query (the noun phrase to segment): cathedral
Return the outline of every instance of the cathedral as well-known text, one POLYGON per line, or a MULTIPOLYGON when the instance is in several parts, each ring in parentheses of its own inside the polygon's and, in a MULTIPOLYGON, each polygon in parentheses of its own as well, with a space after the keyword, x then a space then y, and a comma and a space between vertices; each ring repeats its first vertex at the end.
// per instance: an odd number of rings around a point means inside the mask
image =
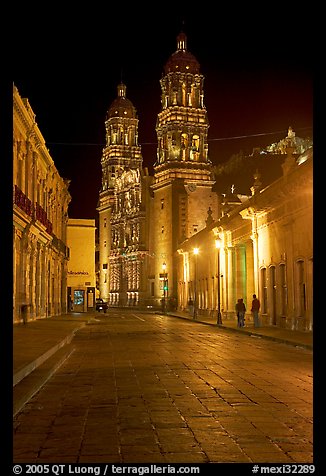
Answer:
POLYGON ((214 190, 213 166, 209 159, 207 138, 209 125, 204 99, 204 77, 200 72, 200 66, 197 60, 187 49, 187 38, 183 32, 177 36, 177 48, 164 65, 164 74, 161 80, 161 110, 158 115, 156 127, 158 148, 154 166, 154 176, 150 176, 147 169, 142 167, 142 155, 138 140, 138 116, 132 102, 127 98, 126 85, 120 83, 117 88, 117 95, 108 110, 105 124, 106 132, 106 144, 101 158, 102 174, 102 185, 98 200, 99 224, 99 284, 100 296, 114 306, 159 306, 164 295, 172 302, 177 300, 176 252, 181 242, 205 228, 208 212, 218 219, 218 198, 214 190))
POLYGON ((156 121, 157 152, 153 167, 153 177, 142 164, 142 152, 138 140, 138 118, 136 109, 128 98, 126 85, 122 83, 117 86, 117 95, 108 110, 105 123, 106 141, 101 160, 102 182, 97 209, 99 214, 98 235, 98 294, 111 306, 174 310, 212 316, 221 319, 234 319, 236 298, 243 297, 248 307, 252 294, 258 294, 262 303, 262 320, 264 324, 311 331, 313 326, 313 229, 312 225, 313 205, 313 141, 296 137, 294 130, 289 126, 287 137, 263 149, 255 148, 251 155, 236 154, 226 164, 214 165, 209 157, 208 142, 209 121, 204 102, 204 79, 197 59, 188 51, 186 34, 178 34, 176 51, 167 59, 161 81, 161 108, 156 121), (243 187, 247 188, 247 193, 235 193, 243 187))

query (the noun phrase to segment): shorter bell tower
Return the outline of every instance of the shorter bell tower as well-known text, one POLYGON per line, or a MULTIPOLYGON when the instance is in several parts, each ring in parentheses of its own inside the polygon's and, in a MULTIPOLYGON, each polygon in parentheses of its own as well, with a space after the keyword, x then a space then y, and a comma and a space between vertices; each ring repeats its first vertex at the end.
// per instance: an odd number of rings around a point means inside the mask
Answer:
POLYGON ((143 205, 147 182, 143 180, 141 148, 138 144, 138 119, 136 110, 131 102, 126 96, 126 86, 122 83, 117 86, 117 97, 112 103, 108 110, 105 123, 106 135, 106 145, 103 150, 101 162, 102 170, 102 187, 100 192, 98 208, 99 216, 99 238, 100 296, 112 306, 121 306, 138 305, 145 296, 147 291, 146 269, 147 243, 146 212, 143 205))

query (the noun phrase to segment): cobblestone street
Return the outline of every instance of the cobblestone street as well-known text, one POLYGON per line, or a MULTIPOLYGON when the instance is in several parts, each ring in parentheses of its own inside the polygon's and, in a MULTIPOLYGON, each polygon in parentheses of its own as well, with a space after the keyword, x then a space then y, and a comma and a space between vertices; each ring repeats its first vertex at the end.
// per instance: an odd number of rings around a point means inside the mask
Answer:
POLYGON ((97 315, 77 331, 70 344, 71 354, 41 389, 14 417, 14 462, 35 463, 215 463, 311 463, 313 459, 313 362, 311 350, 262 339, 168 316, 117 311, 111 311, 105 315, 97 315))

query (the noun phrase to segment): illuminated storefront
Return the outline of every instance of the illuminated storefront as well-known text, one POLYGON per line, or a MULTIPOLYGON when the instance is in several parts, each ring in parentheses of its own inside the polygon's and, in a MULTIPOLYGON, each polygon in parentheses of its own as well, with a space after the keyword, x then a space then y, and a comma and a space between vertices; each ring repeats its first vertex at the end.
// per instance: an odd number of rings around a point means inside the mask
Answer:
POLYGON ((94 310, 95 306, 96 294, 95 288, 96 284, 95 265, 95 219, 69 219, 67 226, 67 241, 70 251, 70 257, 68 265, 67 280, 67 294, 68 308, 70 312, 85 312, 94 310))

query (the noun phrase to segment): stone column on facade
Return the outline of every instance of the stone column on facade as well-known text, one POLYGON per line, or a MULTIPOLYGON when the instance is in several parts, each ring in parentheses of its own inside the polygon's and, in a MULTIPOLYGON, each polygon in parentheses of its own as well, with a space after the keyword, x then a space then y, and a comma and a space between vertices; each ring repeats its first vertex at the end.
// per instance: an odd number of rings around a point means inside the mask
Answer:
POLYGON ((253 244, 252 240, 249 240, 244 243, 245 248, 246 270, 246 287, 247 305, 247 309, 248 319, 251 320, 252 318, 250 311, 251 307, 251 303, 253 294, 259 294, 255 287, 255 274, 254 259, 253 244))
POLYGON ((45 317, 46 297, 46 259, 45 246, 43 243, 40 247, 39 259, 40 261, 40 305, 39 316, 41 317, 45 317))
MULTIPOLYGON (((210 285, 211 290, 210 293, 211 298, 210 301, 210 306, 212 317, 214 314, 214 310, 218 309, 217 308, 217 302, 215 305, 215 288, 214 286, 215 280, 214 276, 211 276, 210 285)), ((216 294, 217 296, 217 291, 216 294)))
POLYGON ((227 293, 225 284, 226 282, 226 255, 227 251, 223 245, 224 243, 224 237, 220 234, 221 240, 221 248, 216 248, 216 252, 219 254, 218 258, 219 262, 217 264, 219 268, 219 291, 216 292, 217 296, 217 300, 220 299, 219 306, 217 302, 217 319, 222 319, 224 314, 225 308, 225 304, 227 301, 227 293), (218 313, 220 311, 220 316, 218 313))
POLYGON ((13 290, 13 300, 14 308, 13 313, 14 321, 19 321, 21 312, 21 307, 23 303, 23 290, 24 282, 23 275, 24 273, 23 256, 22 250, 23 246, 23 233, 15 227, 14 229, 14 241, 15 239, 13 254, 14 283, 13 290))
POLYGON ((31 295, 30 291, 31 281, 31 256, 32 248, 28 237, 26 233, 24 239, 25 239, 23 257, 24 255, 24 264, 23 268, 24 272, 23 287, 23 300, 22 304, 27 306, 26 313, 25 315, 27 320, 29 320, 31 301, 31 295))
MULTIPOLYGON (((61 279, 61 256, 59 252, 57 254, 56 252, 55 271, 55 281, 54 279, 55 285, 55 313, 56 315, 60 315, 61 311, 61 288, 62 284, 61 279)), ((85 299, 87 299, 87 295, 86 294, 85 299)))
POLYGON ((41 305, 41 284, 43 277, 41 271, 41 259, 40 244, 38 241, 36 244, 36 271, 35 296, 35 313, 36 317, 40 317, 41 305))
POLYGON ((48 247, 47 249, 46 256, 46 271, 45 275, 46 279, 46 290, 45 288, 46 296, 46 317, 50 317, 51 315, 52 310, 51 299, 52 299, 51 292, 51 269, 52 265, 51 260, 51 251, 48 247))
POLYGON ((28 139, 26 142, 26 146, 25 165, 25 175, 24 173, 25 183, 24 192, 27 197, 30 198, 30 172, 30 168, 31 145, 28 139))
POLYGON ((245 257, 245 248, 243 244, 240 244, 235 247, 236 257, 236 300, 242 297, 247 307, 247 302, 246 275, 245 268, 246 264, 245 257))
MULTIPOLYGON (((61 255, 58 251, 56 254, 55 269, 55 281, 54 279, 55 287, 55 315, 60 315, 61 311, 61 288, 62 284, 61 277, 61 255)), ((87 296, 85 296, 86 300, 87 296)))
POLYGON ((309 314, 307 315, 306 322, 306 329, 304 330, 311 331, 313 330, 313 260, 311 257, 307 262, 307 283, 309 283, 307 296, 308 308, 309 314))
POLYGON ((37 154, 38 156, 37 152, 33 152, 32 167, 32 193, 30 199, 31 199, 33 203, 37 202, 37 154))
POLYGON ((36 292, 38 279, 37 272, 37 240, 35 236, 34 235, 32 240, 31 263, 31 281, 30 292, 31 290, 30 302, 31 306, 30 307, 30 313, 32 318, 35 318, 39 316, 37 316, 36 301, 36 292))
POLYGON ((257 222, 257 218, 256 214, 253 214, 252 219, 252 232, 251 236, 253 248, 253 254, 252 252, 253 260, 254 281, 253 285, 254 285, 254 292, 258 297, 260 292, 259 285, 259 256, 258 237, 257 222))
POLYGON ((296 329, 296 318, 294 314, 294 310, 296 309, 294 288, 295 284, 295 272, 293 236, 293 231, 292 220, 290 219, 283 224, 285 237, 286 260, 287 276, 287 298, 286 321, 286 327, 292 330, 296 329))
POLYGON ((183 309, 188 309, 188 302, 190 297, 189 294, 189 288, 188 284, 190 279, 189 276, 189 253, 187 252, 183 252, 182 255, 183 256, 182 261, 182 278, 184 285, 183 309))
POLYGON ((66 256, 63 256, 61 264, 61 269, 62 267, 61 274, 61 280, 62 284, 61 291, 61 306, 60 313, 65 315, 68 311, 67 304, 67 261, 65 257, 66 256))
POLYGON ((19 254, 19 248, 17 248, 17 242, 18 242, 16 234, 16 229, 14 225, 13 226, 13 259, 12 263, 13 267, 13 321, 15 322, 17 315, 17 296, 19 291, 18 289, 17 270, 20 268, 17 268, 17 258, 19 254))
POLYGON ((227 252, 227 282, 226 286, 227 290, 227 312, 228 316, 233 317, 234 315, 235 309, 236 297, 234 292, 235 288, 235 282, 234 261, 235 251, 234 247, 229 246, 226 248, 227 252))

